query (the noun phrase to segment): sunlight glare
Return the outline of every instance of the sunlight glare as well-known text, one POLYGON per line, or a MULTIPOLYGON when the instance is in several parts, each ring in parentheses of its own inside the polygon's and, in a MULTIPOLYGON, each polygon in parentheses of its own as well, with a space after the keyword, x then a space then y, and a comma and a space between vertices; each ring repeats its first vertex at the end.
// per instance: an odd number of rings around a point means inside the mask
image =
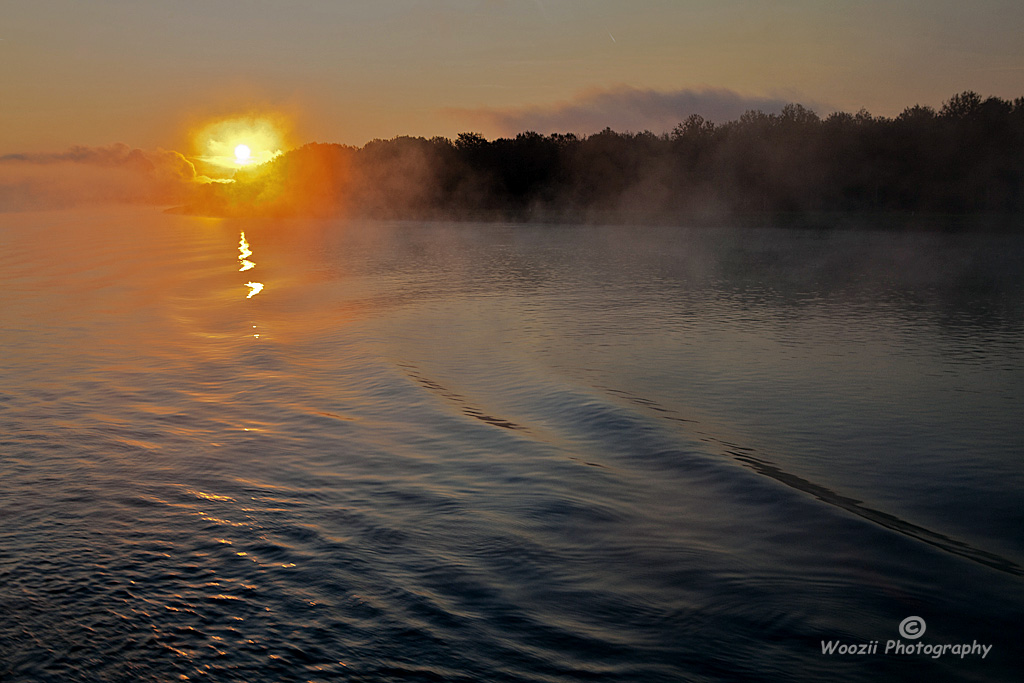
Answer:
POLYGON ((239 258, 243 259, 247 258, 252 255, 252 251, 250 250, 249 245, 245 237, 244 230, 240 234, 240 241, 239 248, 240 254, 239 258))
POLYGON ((243 165, 249 162, 251 158, 251 151, 250 147, 244 144, 240 144, 235 147, 234 153, 236 162, 243 165))
POLYGON ((240 169, 267 163, 288 149, 288 137, 291 126, 286 118, 277 114, 246 115, 213 120, 194 128, 191 134, 196 155, 193 159, 203 165, 203 170, 209 170, 212 175, 224 175, 240 169))
POLYGON ((239 251, 240 253, 238 259, 241 263, 240 272, 243 272, 252 268, 256 265, 247 258, 252 255, 252 253, 246 240, 244 230, 240 235, 239 251))
MULTIPOLYGON (((244 231, 240 232, 239 253, 238 259, 240 263, 239 271, 242 272, 249 270, 255 267, 255 263, 247 258, 253 254, 246 239, 244 231)), ((251 289, 246 298, 251 298, 260 292, 265 286, 261 283, 249 281, 245 285, 251 289)))

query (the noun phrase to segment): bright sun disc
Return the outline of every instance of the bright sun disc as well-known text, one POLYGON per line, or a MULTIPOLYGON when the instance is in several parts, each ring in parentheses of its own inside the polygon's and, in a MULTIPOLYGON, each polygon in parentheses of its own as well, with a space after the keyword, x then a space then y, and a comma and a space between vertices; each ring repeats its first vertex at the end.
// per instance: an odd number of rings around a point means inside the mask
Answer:
POLYGON ((246 115, 216 119, 192 129, 191 134, 195 153, 192 159, 199 164, 198 172, 216 179, 227 179, 238 170, 267 164, 288 148, 288 134, 291 124, 283 115, 271 112, 265 115, 246 115))

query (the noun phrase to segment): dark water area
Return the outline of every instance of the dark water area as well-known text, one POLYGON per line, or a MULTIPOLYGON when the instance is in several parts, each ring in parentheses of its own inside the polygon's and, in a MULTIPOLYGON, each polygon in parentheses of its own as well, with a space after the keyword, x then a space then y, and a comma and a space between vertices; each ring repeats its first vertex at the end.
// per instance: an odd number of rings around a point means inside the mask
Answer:
POLYGON ((1007 234, 298 221, 216 220, 121 209, 0 215, 0 648, 0 681, 735 681, 1020 680, 1024 587, 1024 238, 1007 234), (906 646, 985 645, 988 654, 886 654, 888 640, 906 646), (823 653, 823 643, 879 644, 866 654, 823 653), (925 620, 924 635, 900 635, 900 623, 912 615, 925 620))

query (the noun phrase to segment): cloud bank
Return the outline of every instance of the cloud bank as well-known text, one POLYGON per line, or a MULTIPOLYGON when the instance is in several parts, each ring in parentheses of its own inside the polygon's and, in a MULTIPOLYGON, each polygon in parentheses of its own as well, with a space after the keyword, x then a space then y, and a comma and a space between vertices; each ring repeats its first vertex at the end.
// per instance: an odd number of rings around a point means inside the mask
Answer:
POLYGON ((194 165, 179 152, 164 149, 150 150, 135 149, 121 143, 105 147, 76 146, 62 153, 12 154, 0 156, 0 211, 59 208, 88 203, 118 202, 139 203, 177 203, 187 198, 196 186, 208 179, 197 175, 194 165))
MULTIPOLYGON (((665 91, 619 86, 611 89, 585 91, 568 101, 548 105, 525 107, 464 109, 451 108, 444 111, 446 115, 489 136, 511 136, 524 131, 535 131, 543 134, 572 132, 579 134, 592 134, 609 127, 619 132, 648 130, 657 133, 666 133, 693 113, 717 123, 738 119, 747 110, 761 110, 767 113, 777 113, 792 100, 779 98, 746 96, 728 89, 714 88, 665 91)), ((831 109, 810 101, 801 103, 823 114, 831 109)))

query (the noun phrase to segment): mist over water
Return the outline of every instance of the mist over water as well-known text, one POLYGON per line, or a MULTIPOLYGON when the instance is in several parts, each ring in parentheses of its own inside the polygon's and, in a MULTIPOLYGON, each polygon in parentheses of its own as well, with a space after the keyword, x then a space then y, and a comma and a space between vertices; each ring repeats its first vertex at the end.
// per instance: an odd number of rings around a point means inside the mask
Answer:
POLYGON ((329 221, 219 220, 157 214, 148 209, 0 214, 0 610, 0 681, 423 681, 1008 680, 1020 670, 1019 619, 1024 603, 1024 431, 1018 415, 1024 390, 1024 240, 1013 235, 329 221), (993 644, 989 657, 826 656, 820 641, 885 642, 911 614, 928 622, 924 642, 993 644))

